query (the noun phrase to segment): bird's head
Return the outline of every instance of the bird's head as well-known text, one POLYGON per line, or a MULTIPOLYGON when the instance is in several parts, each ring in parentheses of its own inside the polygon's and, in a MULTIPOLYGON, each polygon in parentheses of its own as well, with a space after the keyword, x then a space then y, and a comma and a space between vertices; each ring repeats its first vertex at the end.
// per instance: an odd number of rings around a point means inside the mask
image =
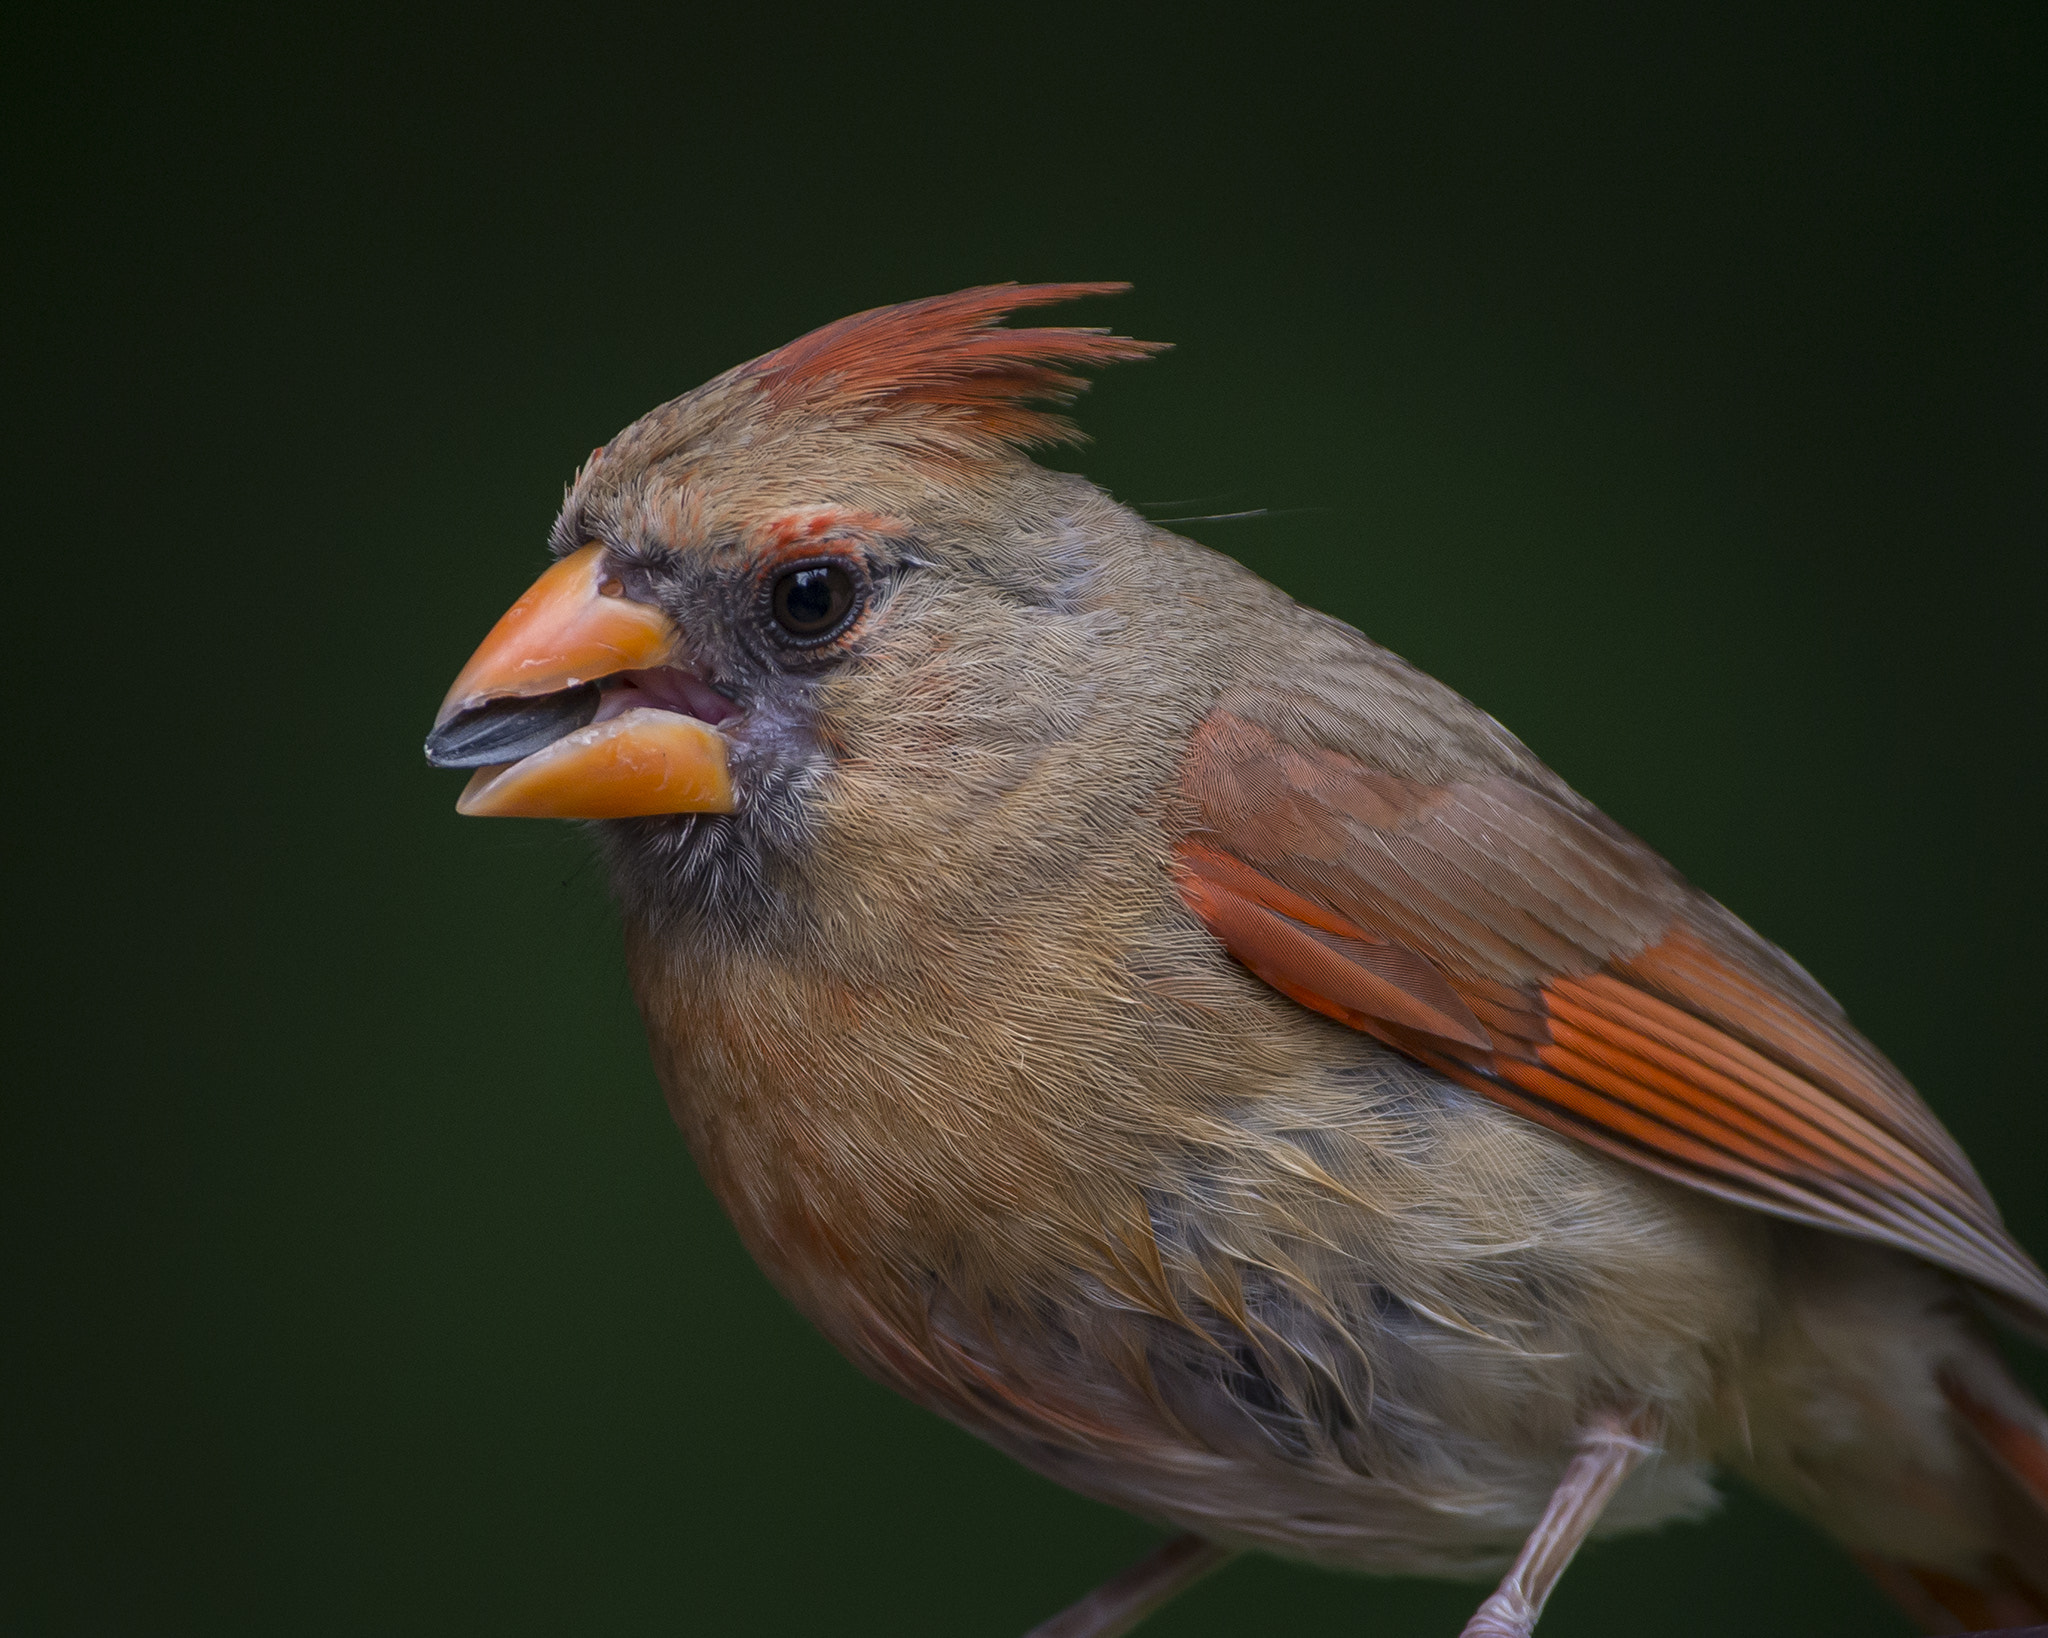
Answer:
POLYGON ((769 897, 829 828, 852 823, 875 846, 898 818, 926 840, 960 834, 1071 722, 1106 619, 1089 590, 1106 541, 1143 534, 1143 524, 1081 480, 1037 467, 1022 451, 1075 435, 1053 410, 1085 386, 1076 367, 1146 357, 1156 346, 1091 329, 1003 327, 1012 310, 1124 289, 1115 283, 985 287, 851 316, 738 368, 647 414, 594 454, 574 480, 550 541, 555 562, 491 631, 449 691, 426 747, 433 764, 476 770, 457 806, 464 814, 601 820, 623 890, 646 903, 769 897))

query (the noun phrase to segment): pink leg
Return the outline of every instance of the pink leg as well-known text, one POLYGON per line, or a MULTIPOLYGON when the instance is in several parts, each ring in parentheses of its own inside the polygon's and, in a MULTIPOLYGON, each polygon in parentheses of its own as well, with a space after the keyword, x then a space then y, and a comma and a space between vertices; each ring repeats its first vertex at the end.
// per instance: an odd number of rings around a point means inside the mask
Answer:
POLYGON ((1610 1414, 1595 1420, 1582 1434, 1579 1453, 1569 1463, 1542 1516, 1512 1568, 1463 1629, 1462 1638, 1530 1638, 1547 1597, 1618 1486, 1651 1448, 1643 1439, 1641 1420, 1610 1414))
POLYGON ((1190 1585, 1225 1562, 1232 1553, 1190 1533, 1172 1539, 1059 1614, 1033 1628, 1024 1638, 1118 1638, 1190 1585))

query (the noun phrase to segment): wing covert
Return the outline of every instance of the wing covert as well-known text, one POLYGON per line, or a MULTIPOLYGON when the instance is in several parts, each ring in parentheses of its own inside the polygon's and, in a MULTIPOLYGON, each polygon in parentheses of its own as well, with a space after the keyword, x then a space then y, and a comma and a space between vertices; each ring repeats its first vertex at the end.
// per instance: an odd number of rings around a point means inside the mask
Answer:
POLYGON ((2010 1238, 1967 1159, 1914 1091, 1801 969, 1567 789, 1511 764, 1432 779, 1397 773, 1323 736, 1287 732, 1288 713, 1264 698, 1247 712, 1226 701, 1195 734, 1181 784, 1197 825, 1175 850, 1181 898, 1246 967, 1293 1000, 1376 1037, 1524 1116, 1680 1183, 1775 1215, 1898 1246, 1968 1277, 2048 1320, 2048 1281, 2010 1238))

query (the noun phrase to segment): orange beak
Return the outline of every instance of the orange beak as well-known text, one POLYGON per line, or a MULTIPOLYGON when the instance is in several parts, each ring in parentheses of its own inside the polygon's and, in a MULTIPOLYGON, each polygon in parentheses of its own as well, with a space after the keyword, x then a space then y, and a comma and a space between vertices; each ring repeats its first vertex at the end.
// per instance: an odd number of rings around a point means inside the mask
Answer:
MULTIPOLYGON (((608 577, 601 547, 593 543, 555 564, 500 619, 456 679, 437 716, 427 754, 439 764, 477 767, 456 807, 467 816, 606 818, 735 810, 725 736, 708 723, 675 710, 635 705, 618 712, 605 712, 596 683, 624 672, 657 671, 678 659, 679 635, 663 611, 624 597, 622 584, 608 577), (508 760, 484 762, 494 744, 508 747, 508 760)), ((647 696, 613 694, 615 706, 647 696)))

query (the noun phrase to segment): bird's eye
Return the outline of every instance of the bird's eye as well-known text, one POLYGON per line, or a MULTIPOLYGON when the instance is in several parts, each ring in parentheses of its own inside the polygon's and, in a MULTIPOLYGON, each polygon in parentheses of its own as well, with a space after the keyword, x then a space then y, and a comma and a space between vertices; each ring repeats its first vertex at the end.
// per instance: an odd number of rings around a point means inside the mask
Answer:
POLYGON ((770 600, 771 615, 786 640, 801 646, 813 646, 838 634, 859 611, 862 589, 853 571, 844 563, 833 561, 802 566, 785 572, 773 584, 770 600))

